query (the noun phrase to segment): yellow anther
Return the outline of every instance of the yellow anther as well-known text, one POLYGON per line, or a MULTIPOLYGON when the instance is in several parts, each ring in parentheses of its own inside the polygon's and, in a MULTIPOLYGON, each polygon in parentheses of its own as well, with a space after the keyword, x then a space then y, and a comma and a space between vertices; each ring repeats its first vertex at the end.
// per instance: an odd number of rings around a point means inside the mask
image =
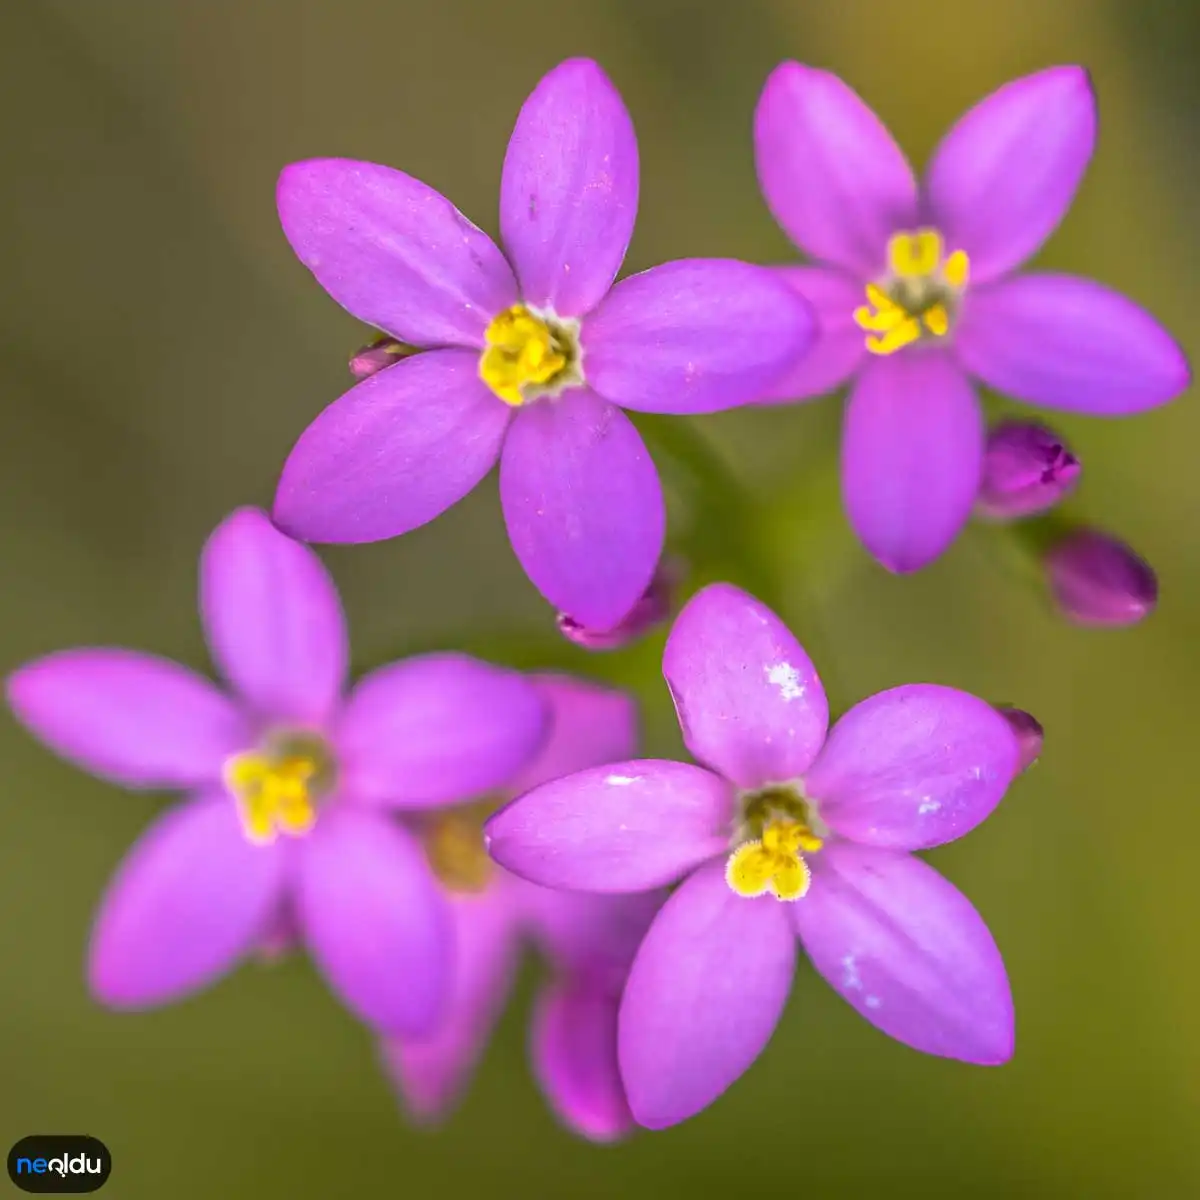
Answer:
POLYGON ((923 317, 923 322, 927 330, 935 336, 945 336, 949 328, 949 315, 944 305, 936 304, 926 311, 923 317))
POLYGON ((321 768, 315 758, 305 755, 274 757, 254 751, 236 756, 226 766, 225 777, 227 785, 234 794, 246 836, 250 841, 266 844, 274 841, 278 833, 299 836, 309 832, 315 823, 316 812, 311 793, 313 783, 321 768))
POLYGON ((954 288, 959 289, 965 287, 969 279, 969 260, 967 254, 961 250, 955 250, 946 260, 943 266, 942 273, 947 284, 954 288))
POLYGON ((936 230, 926 229, 910 233, 898 233, 890 239, 888 245, 888 260, 890 272, 901 278, 921 278, 934 272, 940 263, 942 254, 942 238, 936 230))
POLYGON ((482 830, 483 822, 496 806, 489 804, 462 808, 439 814, 430 821, 424 832, 424 842, 427 858, 435 874, 447 889, 456 892, 477 893, 485 890, 492 877, 493 865, 485 850, 482 830))
POLYGON ((731 889, 740 896, 750 898, 770 893, 780 900, 796 900, 807 892, 811 878, 811 873, 800 851, 815 852, 824 844, 801 822, 779 818, 765 824, 761 838, 744 843, 731 854, 726 867, 726 879, 731 889))
POLYGON ((564 333, 523 305, 514 305, 494 318, 484 334, 487 346, 480 359, 479 376, 502 401, 515 407, 525 404, 527 388, 549 385, 571 368, 574 350, 564 333))
POLYGON ((914 317, 906 317, 903 322, 885 333, 883 337, 867 337, 866 346, 869 352, 883 356, 889 355, 919 340, 921 336, 921 322, 914 317))

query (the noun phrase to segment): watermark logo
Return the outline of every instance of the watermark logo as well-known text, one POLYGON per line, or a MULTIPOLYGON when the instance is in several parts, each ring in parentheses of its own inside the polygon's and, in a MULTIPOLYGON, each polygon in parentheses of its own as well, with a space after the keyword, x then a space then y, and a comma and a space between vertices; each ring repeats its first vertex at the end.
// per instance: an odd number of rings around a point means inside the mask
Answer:
POLYGON ((111 1155, 107 1147, 97 1138, 81 1135, 35 1135, 21 1139, 10 1150, 7 1162, 9 1177, 17 1187, 28 1193, 39 1194, 79 1194, 95 1192, 107 1181, 111 1172, 111 1155))

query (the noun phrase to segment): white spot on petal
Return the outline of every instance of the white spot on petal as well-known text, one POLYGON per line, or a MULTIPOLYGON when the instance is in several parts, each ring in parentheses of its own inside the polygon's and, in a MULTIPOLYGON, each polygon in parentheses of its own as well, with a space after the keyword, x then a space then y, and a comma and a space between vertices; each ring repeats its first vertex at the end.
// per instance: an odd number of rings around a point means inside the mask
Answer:
POLYGON ((918 808, 918 815, 924 815, 939 811, 941 807, 940 801, 928 796, 922 798, 921 802, 918 808))
POLYGON ((855 955, 847 955, 840 960, 844 971, 842 983, 843 988, 847 990, 861 990, 863 986, 858 970, 855 955))
POLYGON ((881 1005, 881 1001, 879 997, 875 995, 867 995, 865 998, 865 1004, 868 1009, 878 1009, 881 1005))
POLYGON ((617 786, 626 786, 634 784, 638 782, 638 778, 629 776, 613 774, 606 777, 604 781, 606 785, 617 786))
POLYGON ((768 665, 765 669, 768 682, 778 687, 781 696, 784 700, 789 701, 803 697, 806 689, 800 681, 799 671, 791 664, 784 662, 774 664, 768 665))

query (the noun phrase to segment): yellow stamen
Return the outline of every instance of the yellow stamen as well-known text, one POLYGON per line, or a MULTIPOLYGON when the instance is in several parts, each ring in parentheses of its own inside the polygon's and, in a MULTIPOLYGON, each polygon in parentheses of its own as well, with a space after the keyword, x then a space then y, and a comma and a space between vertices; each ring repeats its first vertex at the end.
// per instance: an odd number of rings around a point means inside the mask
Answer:
POLYGON ((276 757, 253 751, 233 757, 226 766, 225 777, 227 785, 234 794, 246 837, 255 843, 270 844, 280 832, 292 836, 300 836, 310 831, 315 823, 316 813, 312 798, 312 786, 321 768, 320 764, 313 756, 298 754, 276 757))
POLYGON ((456 809, 438 814, 425 826, 424 843, 427 858, 435 874, 447 889, 455 892, 476 893, 484 891, 492 878, 494 867, 485 850, 482 829, 483 823, 496 807, 493 803, 487 803, 456 809))
POLYGON ((807 892, 811 879, 811 873, 800 851, 815 852, 824 844, 803 822, 787 819, 774 819, 766 823, 760 839, 749 841, 738 847, 729 858, 726 869, 726 879, 732 890, 740 896, 750 898, 770 893, 778 899, 789 901, 799 899, 807 892))
POLYGON ((940 263, 942 254, 942 238, 936 230, 924 229, 911 234, 899 233, 890 239, 888 245, 888 256, 889 268, 894 275, 901 278, 918 279, 933 273, 940 263))
POLYGON ((578 354, 568 327, 549 320, 523 305, 515 305, 495 316, 485 332, 487 347, 480 358, 479 376, 501 400, 513 407, 522 406, 528 398, 527 391, 547 387, 572 374, 578 354))

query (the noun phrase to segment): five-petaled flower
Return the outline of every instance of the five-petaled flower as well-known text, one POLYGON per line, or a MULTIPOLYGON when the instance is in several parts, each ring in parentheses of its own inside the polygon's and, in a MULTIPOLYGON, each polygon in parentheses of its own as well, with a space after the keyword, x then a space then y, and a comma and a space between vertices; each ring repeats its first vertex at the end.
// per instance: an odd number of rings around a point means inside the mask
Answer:
POLYGON ((616 90, 594 62, 571 59, 549 73, 525 102, 508 146, 501 182, 500 229, 508 256, 440 194, 400 171, 364 162, 320 159, 289 166, 279 181, 278 206, 285 233, 299 257, 340 305, 418 352, 370 376, 324 411, 300 438, 283 469, 273 512, 281 528, 306 541, 348 543, 394 538, 431 520, 469 493, 499 459, 502 508, 513 548, 530 579, 551 603, 586 628, 600 633, 616 626, 648 588, 663 547, 665 515, 660 482, 640 436, 622 409, 660 413, 708 413, 758 400, 807 348, 815 326, 809 305, 773 271, 732 260, 683 260, 660 266, 613 284, 632 234, 638 199, 638 150, 632 122, 616 90))
MULTIPOLYGON (((498 869, 485 854, 481 823, 495 805, 444 810, 421 824, 429 859, 449 895, 456 933, 456 980, 437 1030, 430 1037, 391 1037, 384 1042, 385 1063, 410 1111, 421 1121, 435 1121, 444 1116, 463 1090, 509 991, 521 944, 527 937, 546 956, 551 972, 538 995, 531 1021, 529 1052, 536 1078, 555 1111, 568 1126, 589 1139, 606 1142, 625 1134, 633 1124, 619 1078, 616 1047, 618 1002, 632 956, 662 900, 662 895, 601 896, 548 890, 498 869)), ((634 753, 637 744, 636 709, 632 699, 621 693, 558 675, 532 677, 551 707, 551 734, 540 755, 504 790, 508 797, 566 774, 634 753)))
POLYGON ((813 304, 821 331, 813 351, 771 391, 777 401, 819 395, 854 377, 845 417, 842 452, 843 493, 849 520, 868 551, 894 572, 919 569, 945 551, 968 518, 979 489, 984 433, 970 377, 1026 402, 1102 416, 1133 414, 1168 401, 1190 385, 1189 366, 1179 346, 1149 314, 1122 296, 1090 280, 1052 273, 1011 274, 1047 239, 1067 210, 1093 151, 1097 125, 1095 99, 1087 73, 1079 67, 1056 67, 1006 84, 964 115, 937 148, 920 188, 905 157, 877 116, 836 75, 787 62, 769 78, 758 106, 755 134, 759 180, 768 205, 790 239, 818 265, 779 270, 813 304))
POLYGON ((619 1011, 617 1054, 629 1104, 638 1123, 656 1129, 684 1120, 708 1105, 748 1068, 770 1038, 792 985, 797 934, 817 970, 865 1018, 889 1035, 922 1051, 982 1064, 1006 1062, 1014 1046, 1012 1002, 1003 962, 988 929, 965 896, 910 852, 957 839, 989 816, 1017 771, 1018 743, 1005 717, 979 698, 946 687, 912 684, 881 693, 856 705, 828 731, 828 706, 820 681, 803 648, 770 610, 730 584, 714 584, 696 594, 679 616, 665 646, 663 668, 688 749, 705 767, 668 761, 620 761, 537 787, 493 816, 485 828, 490 853, 504 867, 542 885, 607 893, 639 892, 683 878, 652 924, 634 960, 619 1011))
POLYGON ((201 557, 200 607, 209 648, 234 695, 169 660, 121 649, 77 649, 55 653, 20 668, 8 681, 8 700, 19 719, 49 747, 98 776, 139 789, 185 789, 191 799, 159 817, 126 857, 100 906, 89 950, 89 983, 96 998, 113 1007, 139 1009, 174 1000, 214 981, 242 957, 293 924, 335 993, 357 1016, 380 1030, 418 1032, 433 1027, 449 994, 453 967, 451 915, 417 838, 396 823, 392 813, 449 803, 499 787, 530 761, 548 732, 549 713, 544 698, 526 678, 458 654, 430 654, 379 668, 344 697, 348 642, 337 590, 315 553, 283 535, 258 510, 243 509, 229 516, 210 537, 201 557))

